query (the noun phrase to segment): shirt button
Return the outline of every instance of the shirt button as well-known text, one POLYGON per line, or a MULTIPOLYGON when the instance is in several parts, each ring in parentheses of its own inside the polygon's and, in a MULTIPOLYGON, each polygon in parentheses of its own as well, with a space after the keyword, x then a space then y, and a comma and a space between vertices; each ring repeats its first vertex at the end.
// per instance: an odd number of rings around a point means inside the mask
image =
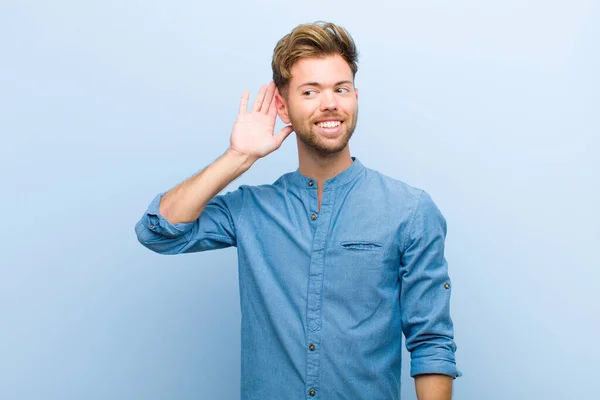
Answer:
POLYGON ((314 184, 314 180, 313 182, 312 180, 308 182, 308 186, 312 187, 314 184))
POLYGON ((317 348, 316 347, 315 345, 311 343, 309 346, 309 350, 312 351, 313 351, 317 348))
POLYGON ((444 286, 445 289, 449 289, 450 288, 450 284, 449 283, 445 283, 444 286))
POLYGON ((149 227, 152 231, 155 227, 155 225, 154 224, 150 224, 149 227))
POLYGON ((311 218, 313 221, 317 219, 317 215, 313 213, 311 216, 311 218))
POLYGON ((315 396, 316 392, 314 389, 310 389, 312 390, 309 390, 309 395, 312 396, 310 397, 315 396))

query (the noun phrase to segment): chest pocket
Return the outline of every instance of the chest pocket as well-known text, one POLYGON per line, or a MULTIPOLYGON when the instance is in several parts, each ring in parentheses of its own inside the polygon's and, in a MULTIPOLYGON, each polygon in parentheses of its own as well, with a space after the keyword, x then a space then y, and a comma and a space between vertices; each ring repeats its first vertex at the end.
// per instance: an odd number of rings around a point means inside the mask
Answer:
POLYGON ((347 240, 340 243, 342 250, 342 260, 349 267, 369 269, 378 269, 382 267, 384 250, 384 247, 382 243, 374 241, 362 240, 347 240))

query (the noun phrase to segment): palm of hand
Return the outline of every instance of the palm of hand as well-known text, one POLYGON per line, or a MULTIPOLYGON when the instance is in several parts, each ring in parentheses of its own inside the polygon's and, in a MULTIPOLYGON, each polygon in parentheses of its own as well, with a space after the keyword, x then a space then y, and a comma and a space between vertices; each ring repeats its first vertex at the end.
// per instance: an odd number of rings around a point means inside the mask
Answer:
POLYGON ((250 112, 247 111, 247 105, 249 97, 249 92, 244 92, 241 101, 238 115, 232 131, 230 148, 240 153, 254 157, 259 158, 263 157, 272 152, 280 147, 283 141, 293 130, 291 126, 287 126, 281 129, 277 135, 274 135, 274 130, 277 113, 276 108, 276 91, 275 86, 272 82, 267 86, 263 86, 259 92, 250 112))
POLYGON ((277 149, 277 141, 274 135, 275 118, 265 114, 259 113, 247 113, 238 116, 233 128, 231 140, 231 148, 241 153, 252 155, 258 157, 262 157, 277 149))

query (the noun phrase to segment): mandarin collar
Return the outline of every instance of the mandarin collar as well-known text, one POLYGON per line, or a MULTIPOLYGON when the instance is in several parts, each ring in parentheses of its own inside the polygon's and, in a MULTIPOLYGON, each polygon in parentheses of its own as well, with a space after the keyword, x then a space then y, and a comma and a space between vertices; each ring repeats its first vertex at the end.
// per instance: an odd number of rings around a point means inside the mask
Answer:
MULTIPOLYGON (((355 157, 351 157, 353 161, 351 165, 343 171, 325 182, 324 190, 328 191, 344 185, 356 179, 365 168, 361 162, 355 157)), ((317 190, 316 180, 313 178, 305 176, 300 173, 299 168, 291 174, 291 180, 294 185, 302 188, 314 190, 317 190)))

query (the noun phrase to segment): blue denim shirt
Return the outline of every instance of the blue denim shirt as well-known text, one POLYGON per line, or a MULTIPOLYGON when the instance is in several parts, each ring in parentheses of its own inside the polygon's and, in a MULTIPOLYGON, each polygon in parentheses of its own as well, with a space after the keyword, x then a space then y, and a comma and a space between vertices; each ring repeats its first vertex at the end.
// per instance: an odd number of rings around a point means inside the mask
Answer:
POLYGON ((162 194, 157 195, 135 228, 139 242, 161 255, 197 252, 237 246, 241 311, 241 399, 391 400, 400 398, 402 332, 411 355, 411 375, 437 373, 456 377, 461 375, 455 365, 455 346, 449 305, 452 288, 443 251, 447 224, 432 199, 423 191, 369 169, 354 157, 351 166, 324 184, 321 210, 318 206, 316 181, 295 171, 284 175, 271 185, 245 186, 215 197, 207 206, 197 221, 172 225, 159 214, 159 204, 162 194))

